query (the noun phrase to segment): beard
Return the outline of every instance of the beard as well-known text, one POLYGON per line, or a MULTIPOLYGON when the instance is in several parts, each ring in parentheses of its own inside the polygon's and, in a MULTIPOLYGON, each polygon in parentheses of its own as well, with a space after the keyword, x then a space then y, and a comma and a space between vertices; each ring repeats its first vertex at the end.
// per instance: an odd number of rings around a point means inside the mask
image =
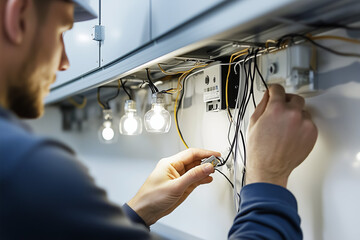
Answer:
POLYGON ((49 75, 46 71, 42 71, 40 63, 39 52, 39 47, 34 47, 29 53, 21 68, 23 70, 18 73, 9 81, 8 90, 7 102, 10 110, 14 112, 18 117, 23 118, 30 119, 37 118, 43 115, 44 110, 44 106, 43 99, 46 92, 50 84, 45 84, 53 80, 49 75))
MULTIPOLYGON (((31 119, 41 117, 44 111, 44 103, 43 105, 41 94, 39 94, 41 90, 30 86, 26 82, 22 82, 25 84, 23 86, 19 86, 13 85, 9 87, 9 95, 8 97, 9 109, 15 113, 18 117, 22 118, 31 119)), ((26 76, 23 76, 22 80, 26 80, 26 76)))

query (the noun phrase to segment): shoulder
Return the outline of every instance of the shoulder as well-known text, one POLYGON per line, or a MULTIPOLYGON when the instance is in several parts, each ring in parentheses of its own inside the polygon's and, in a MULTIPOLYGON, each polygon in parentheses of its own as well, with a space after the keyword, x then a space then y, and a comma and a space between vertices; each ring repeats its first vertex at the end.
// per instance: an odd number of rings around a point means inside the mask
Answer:
POLYGON ((31 162, 37 162, 46 160, 46 158, 59 158, 64 159, 61 157, 73 158, 73 151, 65 145, 55 140, 35 135, 27 129, 21 126, 0 118, 0 166, 1 164, 0 173, 0 181, 8 177, 13 174, 19 166, 24 164, 26 165, 31 162))

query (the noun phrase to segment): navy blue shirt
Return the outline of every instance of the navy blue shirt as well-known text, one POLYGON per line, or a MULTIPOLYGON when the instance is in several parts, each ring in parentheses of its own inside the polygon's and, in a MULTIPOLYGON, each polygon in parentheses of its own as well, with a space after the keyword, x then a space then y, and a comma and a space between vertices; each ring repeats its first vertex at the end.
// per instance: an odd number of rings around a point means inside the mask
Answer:
MULTIPOLYGON (((71 149, 59 142, 32 134, 27 127, 8 111, 0 108, 0 239, 158 239, 158 236, 152 235, 142 219, 126 204, 121 208, 108 201, 105 191, 95 185, 94 180, 89 176, 87 168, 79 162, 71 149)), ((229 233, 229 239, 301 239, 300 219, 297 214, 296 200, 289 191, 281 187, 269 184, 258 183, 246 186, 242 189, 240 210, 229 233)))

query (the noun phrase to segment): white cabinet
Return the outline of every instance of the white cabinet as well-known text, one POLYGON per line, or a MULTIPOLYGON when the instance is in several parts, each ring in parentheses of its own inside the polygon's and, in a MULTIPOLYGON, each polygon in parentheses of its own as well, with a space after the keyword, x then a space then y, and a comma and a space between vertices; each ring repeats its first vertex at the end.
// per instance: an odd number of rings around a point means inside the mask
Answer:
POLYGON ((226 0, 167 0, 151 0, 151 18, 152 40, 185 23, 186 22, 201 14, 223 2, 228 1, 226 0))
MULTIPOLYGON (((94 19, 94 20, 75 23, 73 29, 64 33, 64 40, 66 52, 69 59, 70 65, 69 69, 66 71, 61 71, 57 73, 57 81, 50 87, 54 88, 58 86, 62 85, 70 81, 99 67, 99 42, 93 40, 93 27, 99 24, 99 19, 94 19)), ((91 7, 99 14, 99 0, 90 0, 91 7)))
POLYGON ((101 25, 103 25, 105 29, 105 39, 101 44, 101 67, 137 49, 150 41, 150 0, 103 0, 101 3, 101 25))

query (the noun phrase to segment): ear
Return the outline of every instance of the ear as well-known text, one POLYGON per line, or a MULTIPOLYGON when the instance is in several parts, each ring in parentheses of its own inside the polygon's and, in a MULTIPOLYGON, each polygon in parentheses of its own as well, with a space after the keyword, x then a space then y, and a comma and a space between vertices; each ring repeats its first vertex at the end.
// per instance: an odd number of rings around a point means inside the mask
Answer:
POLYGON ((23 41, 24 37, 25 29, 25 25, 26 9, 29 5, 29 4, 28 0, 7 0, 5 4, 4 19, 4 31, 6 35, 11 42, 15 44, 19 44, 23 41))

